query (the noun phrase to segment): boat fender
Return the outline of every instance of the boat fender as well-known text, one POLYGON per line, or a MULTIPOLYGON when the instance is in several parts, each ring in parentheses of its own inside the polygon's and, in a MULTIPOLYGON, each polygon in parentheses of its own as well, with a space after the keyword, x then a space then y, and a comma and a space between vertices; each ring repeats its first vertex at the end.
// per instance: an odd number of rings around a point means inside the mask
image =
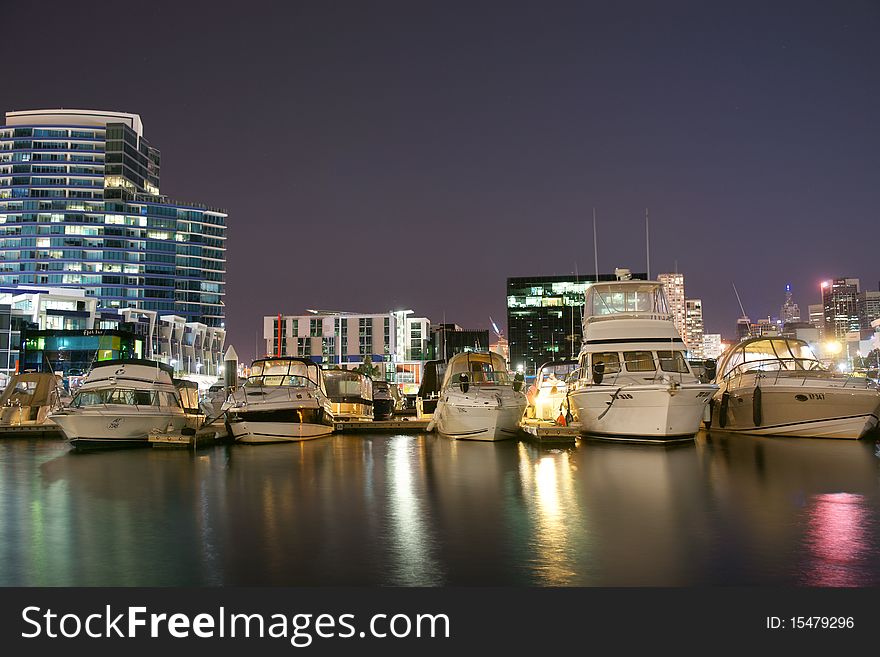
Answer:
POLYGON ((753 422, 756 427, 760 426, 762 423, 762 392, 760 386, 756 386, 753 393, 753 422))
POLYGON ((718 421, 719 427, 724 428, 727 423, 727 419, 730 395, 728 391, 725 391, 722 395, 719 410, 719 414, 718 421))

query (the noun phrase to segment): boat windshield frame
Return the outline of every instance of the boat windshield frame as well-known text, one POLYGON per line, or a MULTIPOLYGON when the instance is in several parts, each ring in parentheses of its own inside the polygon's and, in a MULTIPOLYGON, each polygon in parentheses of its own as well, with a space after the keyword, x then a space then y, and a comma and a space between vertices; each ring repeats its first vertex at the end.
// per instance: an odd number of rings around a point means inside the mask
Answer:
POLYGON ((658 281, 650 281, 634 280, 589 284, 585 292, 584 323, 621 319, 645 319, 669 321, 672 317, 662 283, 658 281))
POLYGON ((508 371, 505 360, 501 355, 490 352, 475 352, 467 351, 454 356, 448 361, 444 379, 443 388, 459 384, 459 374, 469 374, 469 385, 512 385, 513 380, 508 371), (473 370, 474 365, 488 366, 488 368, 482 367, 478 370, 473 370), (461 363, 466 363, 466 370, 461 367, 461 363), (504 369, 499 369, 496 365, 502 365, 504 369), (479 373, 479 377, 473 376, 479 373))
POLYGON ((719 380, 725 380, 749 373, 768 372, 787 372, 793 374, 803 374, 809 372, 828 372, 827 368, 817 358, 811 348, 805 341, 794 338, 776 337, 767 337, 745 341, 735 346, 726 354, 719 370, 719 380), (772 354, 755 350, 749 352, 749 347, 767 344, 772 354), (802 352, 799 357, 792 349, 792 345, 797 345, 802 352), (763 358, 746 358, 749 353, 756 355, 767 355, 763 358), (781 352, 777 347, 783 345, 786 352, 781 352), (803 356, 803 349, 807 352, 808 356, 803 356), (737 363, 732 362, 738 357, 737 363))
POLYGON ((252 364, 252 372, 242 386, 247 388, 264 387, 287 387, 313 389, 321 389, 320 378, 320 369, 317 363, 310 362, 300 359, 269 358, 256 361, 252 364), (273 371, 270 375, 265 373, 265 363, 286 363, 287 367, 285 373, 273 371), (297 373, 291 373, 291 367, 294 363, 297 367, 297 373), (253 374, 253 369, 259 366, 259 374, 253 374), (311 372, 314 372, 316 376, 312 379, 311 372))

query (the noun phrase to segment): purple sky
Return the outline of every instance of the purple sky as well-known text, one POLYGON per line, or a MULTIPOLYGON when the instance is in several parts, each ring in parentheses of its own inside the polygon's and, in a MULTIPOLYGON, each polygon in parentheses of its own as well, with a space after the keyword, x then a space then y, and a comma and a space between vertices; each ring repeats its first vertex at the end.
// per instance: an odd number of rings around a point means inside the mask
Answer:
POLYGON ((506 277, 593 271, 591 207, 598 208, 600 269, 645 269, 644 208, 651 211, 652 274, 677 268, 686 275, 686 295, 703 299, 707 331, 731 334, 739 309, 730 284, 734 281, 752 318, 778 313, 789 281, 802 310, 818 301, 818 282, 833 276, 859 276, 867 289, 878 289, 879 118, 880 6, 875 2, 531 2, 309 2, 196 5, 98 3, 14 3, 2 11, 3 110, 51 107, 90 107, 140 113, 147 138, 162 151, 162 193, 225 207, 229 212, 227 321, 231 339, 243 360, 251 358, 262 315, 316 308, 379 312, 401 307, 471 328, 489 328, 489 315, 504 326, 506 277))

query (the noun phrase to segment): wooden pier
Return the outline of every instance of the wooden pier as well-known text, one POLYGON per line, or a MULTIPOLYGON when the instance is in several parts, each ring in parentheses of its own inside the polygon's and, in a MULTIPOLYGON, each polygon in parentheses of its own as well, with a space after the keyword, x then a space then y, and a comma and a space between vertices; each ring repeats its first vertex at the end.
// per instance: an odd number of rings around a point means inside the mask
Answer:
POLYGON ((53 423, 49 425, 33 425, 11 426, 0 427, 0 438, 14 438, 18 437, 39 438, 54 438, 63 439, 64 435, 59 427, 53 423))
POLYGON ((176 448, 195 449, 217 445, 226 442, 229 438, 225 426, 221 424, 204 426, 193 434, 161 434, 151 435, 148 439, 151 446, 155 448, 176 448))
POLYGON ((424 419, 408 418, 383 421, 338 421, 334 423, 334 430, 337 432, 387 432, 410 433, 425 433, 430 420, 424 419))
POLYGON ((552 445, 554 446, 563 445, 574 446, 580 433, 580 425, 575 423, 565 426, 558 425, 551 422, 544 422, 528 420, 522 423, 521 427, 527 438, 532 441, 542 445, 552 445))

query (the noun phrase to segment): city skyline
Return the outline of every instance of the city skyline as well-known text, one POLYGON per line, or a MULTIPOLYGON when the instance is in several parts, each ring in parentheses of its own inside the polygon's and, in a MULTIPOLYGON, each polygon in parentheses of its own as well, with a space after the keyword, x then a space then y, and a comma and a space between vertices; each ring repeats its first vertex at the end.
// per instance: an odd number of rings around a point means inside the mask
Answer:
POLYGON ((226 321, 231 344, 248 359, 263 316, 323 307, 371 313, 399 307, 471 328, 489 328, 489 316, 504 317, 506 278, 593 272, 592 208, 597 208, 599 271, 645 270, 644 212, 651 209, 651 275, 678 270, 688 278, 687 298, 702 299, 705 331, 731 337, 740 311, 731 284, 735 283, 749 317, 777 316, 789 283, 802 310, 821 301, 820 283, 837 278, 859 278, 870 291, 879 279, 872 248, 879 136, 873 126, 880 94, 873 79, 880 11, 868 3, 837 6, 803 3, 709 7, 696 3, 610 7, 574 4, 504 8, 476 2, 465 10, 392 3, 289 7, 245 16, 224 7, 213 11, 206 31, 201 10, 158 3, 140 11, 98 2, 87 12, 13 5, 5 12, 10 24, 39 24, 45 37, 100 27, 101 38, 78 43, 81 60, 101 62, 100 75, 75 74, 57 67, 57 51, 30 48, 26 31, 11 31, 0 43, 4 56, 27 52, 28 66, 9 66, 5 110, 70 107, 138 113, 149 127, 150 141, 162 147, 163 192, 175 198, 209 199, 229 212, 226 321), (127 47, 132 21, 162 49, 127 47))

